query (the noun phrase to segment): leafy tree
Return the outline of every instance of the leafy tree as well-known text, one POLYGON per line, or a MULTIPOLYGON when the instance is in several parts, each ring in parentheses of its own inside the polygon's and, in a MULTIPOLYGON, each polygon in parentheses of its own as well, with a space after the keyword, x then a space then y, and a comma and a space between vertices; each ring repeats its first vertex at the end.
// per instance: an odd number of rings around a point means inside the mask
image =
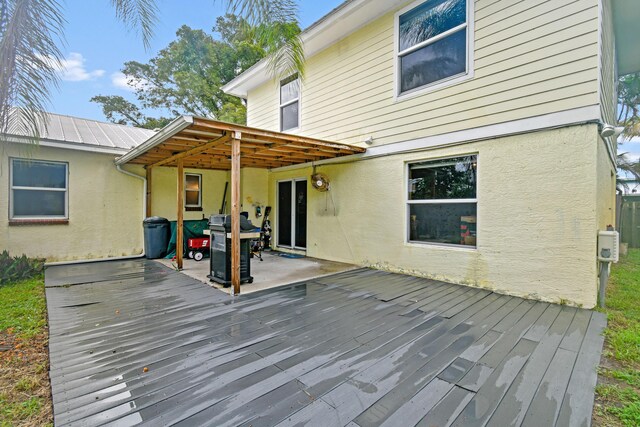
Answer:
MULTIPOLYGON (((225 94, 220 88, 266 55, 266 49, 256 37, 257 30, 249 26, 245 20, 232 14, 217 18, 214 30, 220 34, 220 41, 201 30, 195 30, 185 25, 177 31, 177 38, 147 63, 132 61, 126 63, 122 71, 128 77, 130 85, 134 88, 140 108, 117 96, 100 96, 92 98, 93 102, 101 103, 106 117, 111 121, 144 127, 147 119, 139 110, 158 110, 167 111, 173 116, 184 114, 211 117, 221 120, 242 123, 246 123, 246 108, 238 98, 225 94)), ((298 27, 294 23, 278 27, 283 31, 297 31, 298 27)))
MULTIPOLYGON (((620 77, 618 84, 618 125, 624 127, 622 138, 623 140, 629 140, 635 137, 640 137, 640 73, 634 73, 620 77)), ((618 153, 616 160, 618 172, 617 181, 617 185, 619 192, 627 188, 627 183, 621 176, 621 172, 627 176, 631 176, 636 180, 640 181, 640 162, 630 160, 626 153, 618 153)), ((619 142, 620 146, 624 142, 619 142)))
POLYGON ((95 102, 102 105, 103 112, 108 121, 118 124, 127 125, 152 129, 164 127, 171 120, 163 117, 158 119, 145 116, 136 105, 127 100, 121 96, 104 96, 100 95, 91 98, 91 102, 95 102))

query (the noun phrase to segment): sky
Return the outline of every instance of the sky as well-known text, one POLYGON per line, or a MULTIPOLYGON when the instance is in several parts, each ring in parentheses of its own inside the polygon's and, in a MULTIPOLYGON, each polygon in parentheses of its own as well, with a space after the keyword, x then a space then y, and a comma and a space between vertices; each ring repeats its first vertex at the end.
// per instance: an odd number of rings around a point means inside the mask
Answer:
MULTIPOLYGON (((210 33, 217 17, 225 13, 224 0, 156 0, 160 10, 159 20, 149 51, 145 50, 140 36, 133 32, 127 31, 124 25, 115 18, 115 13, 110 0, 67 0, 62 3, 66 20, 65 31, 66 42, 62 48, 64 58, 60 86, 52 91, 51 104, 47 110, 55 113, 105 121, 99 104, 91 103, 90 98, 96 95, 120 95, 134 101, 131 90, 126 85, 124 76, 119 72, 125 62, 133 60, 144 62, 155 56, 157 52, 174 40, 177 29, 185 24, 195 29, 202 29, 210 33)), ((300 0, 300 22, 304 29, 340 4, 343 0, 300 0)))
POLYGON ((639 139, 635 139, 628 141, 624 141, 623 142, 621 138, 618 143, 618 153, 626 153, 629 159, 636 161, 640 161, 640 137, 639 139))

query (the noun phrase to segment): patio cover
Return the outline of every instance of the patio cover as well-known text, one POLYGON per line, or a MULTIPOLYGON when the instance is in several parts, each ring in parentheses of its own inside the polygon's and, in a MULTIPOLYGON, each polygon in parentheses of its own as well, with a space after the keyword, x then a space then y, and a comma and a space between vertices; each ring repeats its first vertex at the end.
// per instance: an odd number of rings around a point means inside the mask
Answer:
POLYGON ((271 131, 191 116, 182 116, 172 122, 151 138, 116 161, 119 166, 127 163, 144 165, 148 167, 165 166, 176 166, 182 158, 184 168, 231 170, 231 162, 232 140, 235 134, 240 141, 241 167, 274 168, 310 162, 347 155, 363 153, 364 148, 296 135, 271 131))
MULTIPOLYGON (((231 170, 232 260, 232 294, 240 294, 240 235, 239 224, 240 202, 240 167, 273 168, 305 163, 366 152, 364 148, 296 135, 271 131, 191 116, 182 116, 172 122, 145 142, 116 160, 116 165, 133 164, 144 165, 147 172, 147 215, 150 215, 151 179, 152 169, 161 166, 177 167, 177 247, 182 247, 183 237, 182 229, 184 206, 184 193, 183 168, 231 170)), ((183 268, 183 253, 177 250, 176 259, 179 270, 183 268)))

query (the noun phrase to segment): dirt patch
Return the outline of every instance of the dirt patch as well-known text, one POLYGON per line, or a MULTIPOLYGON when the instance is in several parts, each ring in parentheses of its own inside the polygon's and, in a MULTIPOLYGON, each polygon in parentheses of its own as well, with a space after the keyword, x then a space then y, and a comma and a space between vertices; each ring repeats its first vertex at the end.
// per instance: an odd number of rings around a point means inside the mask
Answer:
POLYGON ((0 425, 23 426, 40 426, 53 425, 53 416, 49 370, 48 331, 45 326, 42 333, 30 338, 25 339, 17 337, 11 329, 0 334, 0 354, 0 425))

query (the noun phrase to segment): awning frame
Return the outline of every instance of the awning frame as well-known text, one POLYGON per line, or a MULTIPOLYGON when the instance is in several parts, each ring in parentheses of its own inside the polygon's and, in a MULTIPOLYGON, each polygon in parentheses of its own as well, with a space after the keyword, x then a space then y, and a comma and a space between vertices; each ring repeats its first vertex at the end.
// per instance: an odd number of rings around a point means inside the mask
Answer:
POLYGON ((184 190, 183 172, 185 168, 220 170, 231 170, 231 239, 232 261, 231 265, 232 295, 240 294, 240 171, 241 167, 272 168, 301 164, 338 157, 364 153, 365 148, 296 135, 277 132, 217 121, 210 119, 192 116, 180 116, 148 140, 116 160, 118 166, 126 164, 136 164, 145 166, 148 184, 146 214, 151 217, 151 184, 153 168, 177 166, 177 201, 176 261, 178 269, 183 269, 183 239, 184 190))

